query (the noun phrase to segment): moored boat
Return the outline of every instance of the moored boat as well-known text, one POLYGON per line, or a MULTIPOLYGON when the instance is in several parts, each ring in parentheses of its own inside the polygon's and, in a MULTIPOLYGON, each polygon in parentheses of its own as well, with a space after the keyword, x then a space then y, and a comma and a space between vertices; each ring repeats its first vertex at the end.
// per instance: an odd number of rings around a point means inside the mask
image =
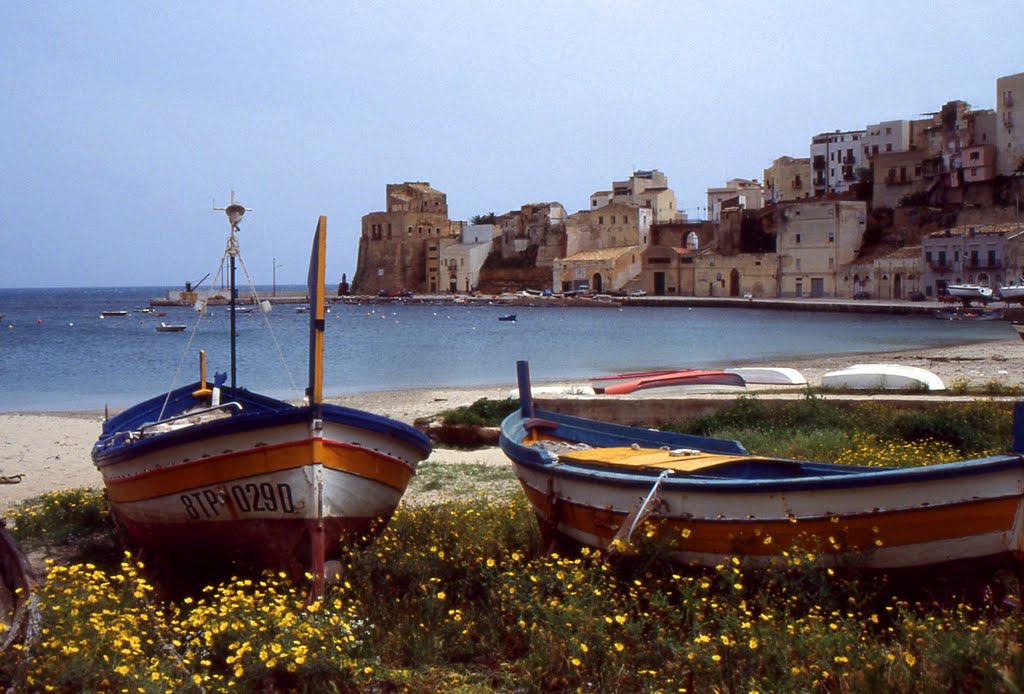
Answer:
POLYGON ((995 294, 997 298, 1007 303, 1017 302, 1024 303, 1024 277, 1018 278, 1017 284, 1007 285, 1000 285, 996 287, 995 294))
POLYGON ((921 390, 934 391, 945 390, 945 385, 939 376, 923 368, 893 364, 858 364, 839 370, 822 374, 820 386, 827 389, 877 390, 921 390))
POLYGON ((607 423, 533 409, 527 364, 519 362, 520 407, 501 424, 500 444, 536 514, 546 540, 564 539, 603 550, 627 547, 640 528, 679 560, 714 567, 735 556, 750 564, 769 564, 797 547, 820 553, 823 561, 880 569, 928 566, 963 560, 1017 559, 1024 548, 1022 538, 1024 507, 1024 414, 1021 402, 1015 406, 1013 453, 915 468, 872 467, 798 461, 751 455, 736 441, 669 433, 607 423))
MULTIPOLYGON (((383 526, 393 513, 419 463, 431 452, 429 439, 411 426, 363 411, 333 405, 323 402, 323 352, 326 219, 320 216, 314 237, 308 282, 310 301, 308 402, 296 405, 235 386, 233 330, 231 342, 231 384, 226 386, 227 375, 207 384, 204 355, 200 353, 200 380, 141 403, 106 421, 91 456, 101 473, 113 515, 129 544, 141 550, 147 561, 172 574, 181 569, 213 567, 281 569, 296 577, 311 573, 316 591, 323 587, 325 560, 340 553, 342 542, 354 541, 383 526)), ((226 209, 232 228, 225 256, 230 256, 233 296, 237 223, 246 209, 233 202, 226 209)))
POLYGON ((185 330, 186 326, 182 324, 167 324, 163 322, 156 326, 156 332, 181 332, 185 330))
POLYGON ((981 301, 985 303, 992 300, 996 297, 992 288, 987 286, 972 284, 956 284, 946 286, 947 292, 958 299, 963 303, 968 304, 972 301, 981 301))
POLYGON ((516 322, 517 316, 516 314, 509 314, 503 315, 498 317, 498 321, 509 322, 516 322))

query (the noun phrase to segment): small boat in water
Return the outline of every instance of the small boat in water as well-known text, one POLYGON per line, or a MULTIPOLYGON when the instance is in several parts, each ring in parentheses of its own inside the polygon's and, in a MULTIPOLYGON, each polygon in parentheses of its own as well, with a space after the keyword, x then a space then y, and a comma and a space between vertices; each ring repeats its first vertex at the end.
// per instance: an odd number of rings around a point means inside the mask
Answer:
POLYGON ((590 379, 596 394, 621 395, 638 393, 642 391, 649 391, 653 394, 663 395, 736 389, 745 387, 745 380, 737 374, 714 370, 702 370, 685 369, 676 371, 650 372, 643 374, 626 374, 610 377, 601 385, 602 378, 590 379))
POLYGON ((128 315, 128 310, 105 310, 101 312, 101 317, 123 317, 128 315))
MULTIPOLYGON (((341 553, 342 543, 353 542, 381 529, 395 510, 418 465, 431 451, 430 439, 409 425, 362 411, 323 402, 323 356, 326 219, 320 216, 314 236, 308 283, 310 302, 309 341, 309 377, 306 403, 292 404, 235 386, 235 339, 231 337, 231 384, 224 373, 209 386, 205 373, 205 355, 200 351, 200 380, 136 405, 107 420, 91 455, 103 478, 111 511, 128 544, 140 550, 149 564, 172 576, 184 571, 270 569, 286 571, 296 579, 311 573, 314 591, 323 590, 325 560, 341 553)), ((225 210, 232 226, 226 256, 230 256, 230 285, 234 296, 237 224, 246 210, 233 201, 225 210)))
POLYGON ((509 322, 516 322, 517 316, 516 314, 509 314, 503 315, 498 317, 498 321, 509 322))
POLYGON ((170 333, 177 332, 181 332, 185 330, 187 326, 180 324, 167 324, 162 322, 156 326, 156 332, 165 332, 170 333))
POLYGON ((851 366, 841 370, 825 373, 821 379, 821 387, 828 389, 876 390, 919 390, 934 391, 945 390, 945 385, 939 376, 923 368, 893 364, 862 364, 851 366))
POLYGON ((548 541, 565 540, 603 550, 625 549, 640 529, 680 561, 714 568, 735 556, 747 564, 769 564, 797 548, 818 553, 824 562, 880 569, 919 567, 966 560, 1016 560, 1024 547, 1024 402, 1015 405, 1013 453, 915 468, 872 467, 799 461, 751 455, 736 441, 662 432, 575 417, 533 408, 527 363, 519 362, 520 408, 502 422, 499 442, 536 514, 543 535, 548 541))
POLYGON ((939 310, 934 314, 937 319, 943 320, 966 321, 978 321, 1001 320, 1005 317, 1003 310, 964 306, 949 310, 939 310))

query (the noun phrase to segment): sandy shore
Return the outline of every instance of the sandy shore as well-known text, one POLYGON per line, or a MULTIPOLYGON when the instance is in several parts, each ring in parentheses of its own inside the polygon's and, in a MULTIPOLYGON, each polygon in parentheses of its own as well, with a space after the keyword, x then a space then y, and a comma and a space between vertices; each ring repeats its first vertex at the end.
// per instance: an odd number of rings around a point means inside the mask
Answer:
MULTIPOLYGON (((12 505, 45 492, 59 489, 101 486, 100 476, 90 461, 90 449, 100 431, 102 412, 53 412, 49 413, 0 413, 0 478, 22 475, 18 484, 0 484, 0 514, 12 505)), ((895 363, 925 368, 940 376, 948 386, 963 383, 979 386, 993 382, 1024 387, 1024 342, 1015 337, 987 343, 879 354, 822 358, 780 359, 763 365, 792 367, 800 370, 812 385, 818 383, 823 373, 857 363, 895 363)), ((510 384, 475 388, 429 389, 378 392, 331 398, 331 402, 360 408, 409 423, 444 410, 470 404, 480 398, 505 398, 514 385, 510 384)), ((431 454, 430 463, 470 462, 500 463, 504 459, 497 449, 469 453, 440 449, 431 454)))

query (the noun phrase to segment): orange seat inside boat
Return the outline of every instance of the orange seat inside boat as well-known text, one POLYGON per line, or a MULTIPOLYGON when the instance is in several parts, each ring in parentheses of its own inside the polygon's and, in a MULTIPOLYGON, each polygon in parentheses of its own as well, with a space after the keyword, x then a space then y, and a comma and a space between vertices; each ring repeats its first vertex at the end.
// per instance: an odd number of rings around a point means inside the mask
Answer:
POLYGON ((693 472, 733 462, 749 460, 749 456, 741 456, 709 453, 697 451, 674 452, 664 449, 621 447, 604 447, 598 448, 560 453, 559 460, 563 462, 572 462, 595 465, 607 465, 634 468, 666 469, 682 472, 693 472))

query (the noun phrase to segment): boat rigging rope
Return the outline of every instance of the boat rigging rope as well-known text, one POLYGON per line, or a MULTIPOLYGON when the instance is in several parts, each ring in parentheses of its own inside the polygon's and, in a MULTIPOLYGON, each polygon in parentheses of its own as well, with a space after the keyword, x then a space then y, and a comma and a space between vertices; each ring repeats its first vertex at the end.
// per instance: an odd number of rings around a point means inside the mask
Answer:
MULTIPOLYGON (((170 396, 182 370, 185 360, 189 353, 206 312, 206 303, 202 302, 202 307, 197 309, 199 316, 190 334, 188 342, 183 350, 159 415, 157 421, 162 420, 169 402, 170 396)), ((230 254, 234 253, 240 264, 253 297, 253 303, 258 305, 258 294, 244 261, 238 251, 236 243, 233 249, 230 242, 219 262, 217 270, 211 284, 215 286, 217 282, 224 274, 225 262, 230 254)), ((295 382, 275 333, 271 326, 266 312, 261 310, 261 314, 284 370, 289 380, 293 392, 298 400, 302 399, 302 394, 295 382)))
MULTIPOLYGON (((270 324, 268 316, 269 311, 260 310, 264 323, 273 342, 279 358, 287 375, 293 391, 297 399, 301 400, 303 396, 295 382, 276 336, 270 324)), ((239 253, 237 257, 252 293, 254 303, 258 302, 259 297, 244 261, 239 253)))

